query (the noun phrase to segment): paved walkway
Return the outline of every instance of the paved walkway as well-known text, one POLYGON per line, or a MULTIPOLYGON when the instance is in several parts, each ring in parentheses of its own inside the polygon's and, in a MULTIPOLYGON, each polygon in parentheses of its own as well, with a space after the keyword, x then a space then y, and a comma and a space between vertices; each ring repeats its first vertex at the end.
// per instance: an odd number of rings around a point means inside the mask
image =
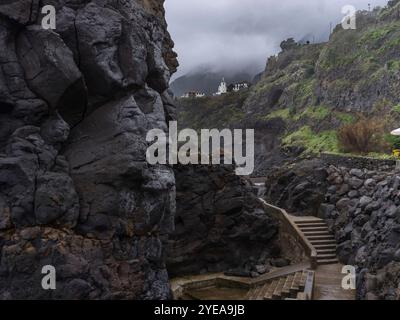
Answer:
POLYGON ((342 280, 345 274, 341 274, 342 269, 343 265, 339 264, 334 264, 330 265, 320 265, 315 271, 315 279, 314 296, 314 300, 356 300, 356 294, 355 290, 344 290, 341 285, 342 280))

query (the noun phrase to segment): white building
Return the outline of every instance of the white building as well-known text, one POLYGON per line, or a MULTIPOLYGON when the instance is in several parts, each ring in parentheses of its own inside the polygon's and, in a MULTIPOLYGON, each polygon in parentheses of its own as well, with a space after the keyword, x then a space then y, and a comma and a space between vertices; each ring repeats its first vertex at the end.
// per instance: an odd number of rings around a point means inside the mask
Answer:
POLYGON ((200 98, 205 97, 205 94, 203 93, 198 92, 194 91, 189 91, 191 92, 188 92, 182 95, 181 98, 200 98))
POLYGON ((242 83, 238 83, 234 84, 233 89, 234 92, 237 92, 243 89, 247 89, 249 87, 248 83, 244 82, 242 83))
POLYGON ((215 93, 215 95, 219 95, 226 94, 227 92, 227 85, 223 77, 222 81, 219 86, 218 89, 217 93, 215 93))

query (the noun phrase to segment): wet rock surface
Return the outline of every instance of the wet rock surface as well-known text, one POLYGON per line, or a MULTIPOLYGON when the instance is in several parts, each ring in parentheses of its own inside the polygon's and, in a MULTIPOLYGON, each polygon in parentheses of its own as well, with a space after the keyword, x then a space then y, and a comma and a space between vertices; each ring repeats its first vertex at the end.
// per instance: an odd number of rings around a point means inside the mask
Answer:
POLYGON ((167 121, 174 118, 174 106, 167 91, 170 76, 177 68, 176 54, 172 51, 173 43, 167 31, 162 1, 56 0, 46 2, 55 6, 57 14, 57 30, 42 30, 39 1, 15 0, 0 4, 0 299, 165 299, 171 297, 165 262, 165 241, 173 228, 175 205, 175 181, 172 169, 166 166, 150 167, 145 160, 146 132, 153 128, 167 130, 167 121), (54 265, 57 273, 57 289, 48 291, 41 289, 42 269, 46 265, 54 265))
POLYGON ((244 276, 254 276, 268 272, 268 266, 283 263, 272 258, 279 258, 279 245, 275 242, 278 229, 277 221, 265 213, 262 207, 257 203, 255 191, 249 182, 236 175, 232 166, 178 166, 174 167, 177 191, 177 207, 175 219, 175 231, 170 238, 167 263, 169 273, 173 276, 192 275, 202 273, 230 271, 229 274, 244 276))

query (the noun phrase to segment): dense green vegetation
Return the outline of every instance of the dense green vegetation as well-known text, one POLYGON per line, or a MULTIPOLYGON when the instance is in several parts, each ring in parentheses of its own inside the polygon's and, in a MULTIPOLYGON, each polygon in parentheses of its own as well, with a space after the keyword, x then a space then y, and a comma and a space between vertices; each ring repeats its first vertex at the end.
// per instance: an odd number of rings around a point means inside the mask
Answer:
POLYGON ((338 143, 337 138, 336 131, 332 130, 319 133, 315 133, 309 126, 304 126, 298 130, 291 133, 286 136, 282 141, 284 146, 299 146, 304 148, 305 150, 303 154, 307 155, 310 154, 318 154, 322 152, 339 152, 338 143))
POLYGON ((195 129, 208 128, 212 127, 219 128, 224 128, 229 127, 238 123, 244 119, 245 115, 244 111, 241 108, 247 95, 246 91, 236 93, 232 93, 216 97, 207 97, 195 99, 179 99, 179 125, 181 128, 188 127, 195 129))

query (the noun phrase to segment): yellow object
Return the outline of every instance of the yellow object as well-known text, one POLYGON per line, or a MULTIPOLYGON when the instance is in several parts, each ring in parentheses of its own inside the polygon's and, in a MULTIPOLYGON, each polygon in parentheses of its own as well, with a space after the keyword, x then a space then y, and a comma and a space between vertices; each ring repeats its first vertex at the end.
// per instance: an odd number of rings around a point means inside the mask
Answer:
POLYGON ((400 159, 400 149, 394 149, 393 152, 393 156, 394 156, 400 159))

